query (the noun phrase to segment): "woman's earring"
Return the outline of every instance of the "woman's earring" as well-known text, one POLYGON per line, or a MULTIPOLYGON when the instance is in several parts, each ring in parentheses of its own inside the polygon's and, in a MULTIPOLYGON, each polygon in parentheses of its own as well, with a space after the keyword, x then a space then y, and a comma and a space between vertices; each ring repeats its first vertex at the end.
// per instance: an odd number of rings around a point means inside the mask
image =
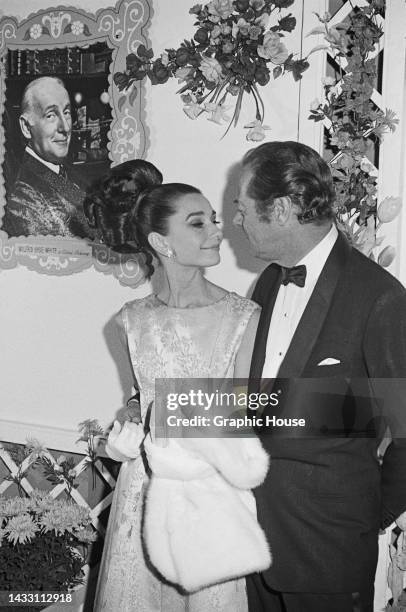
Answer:
POLYGON ((172 249, 168 249, 167 253, 167 257, 169 258, 173 258, 174 257, 174 253, 172 249))

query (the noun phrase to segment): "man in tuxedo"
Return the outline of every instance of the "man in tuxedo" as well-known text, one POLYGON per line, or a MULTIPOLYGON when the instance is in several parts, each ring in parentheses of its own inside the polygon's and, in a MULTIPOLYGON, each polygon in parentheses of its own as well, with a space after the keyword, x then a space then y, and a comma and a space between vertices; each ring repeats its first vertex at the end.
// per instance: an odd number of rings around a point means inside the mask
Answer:
POLYGON ((71 138, 72 124, 70 99, 62 81, 52 77, 40 77, 30 82, 24 91, 21 104, 20 129, 26 141, 25 153, 14 185, 8 194, 2 228, 9 236, 48 235, 83 238, 89 236, 89 230, 82 209, 82 203, 86 193, 78 184, 78 179, 73 177, 72 172, 65 164, 71 138))
POLYGON ((372 612, 379 529, 388 527, 406 508, 406 292, 402 285, 382 268, 352 247, 335 225, 333 209, 334 191, 330 168, 314 150, 297 142, 270 142, 249 151, 244 158, 235 224, 243 229, 256 256, 270 263, 258 280, 252 297, 262 308, 251 365, 249 392, 264 389, 279 393, 279 405, 264 409, 270 424, 258 428, 258 434, 271 456, 271 466, 265 483, 256 490, 258 518, 266 532, 274 560, 269 570, 247 578, 250 612, 372 612), (273 418, 304 418, 306 427, 275 427, 273 418), (388 426, 392 437, 382 460, 378 460, 378 447, 388 426))

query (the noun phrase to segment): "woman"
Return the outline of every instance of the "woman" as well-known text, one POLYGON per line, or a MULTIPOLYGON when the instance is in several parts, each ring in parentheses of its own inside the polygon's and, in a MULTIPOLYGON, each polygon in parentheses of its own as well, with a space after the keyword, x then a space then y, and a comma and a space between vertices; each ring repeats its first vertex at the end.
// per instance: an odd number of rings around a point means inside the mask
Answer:
MULTIPOLYGON (((146 297, 126 304, 116 320, 128 348, 137 384, 141 392, 141 410, 143 422, 147 419, 148 408, 154 403, 154 378, 218 378, 247 377, 259 313, 257 305, 206 280, 202 268, 220 263, 219 249, 222 239, 215 212, 198 189, 184 184, 162 184, 162 175, 151 163, 136 159, 114 169, 111 174, 85 202, 85 212, 91 226, 97 229, 103 242, 119 252, 142 252, 146 257, 149 275, 153 273, 153 261, 162 265, 163 280, 158 291, 146 297)), ((187 595, 158 575, 143 551, 141 537, 142 505, 148 484, 142 456, 122 464, 112 505, 99 579, 95 608, 99 612, 151 612, 157 610, 168 612, 247 612, 245 579, 230 580, 187 595)))

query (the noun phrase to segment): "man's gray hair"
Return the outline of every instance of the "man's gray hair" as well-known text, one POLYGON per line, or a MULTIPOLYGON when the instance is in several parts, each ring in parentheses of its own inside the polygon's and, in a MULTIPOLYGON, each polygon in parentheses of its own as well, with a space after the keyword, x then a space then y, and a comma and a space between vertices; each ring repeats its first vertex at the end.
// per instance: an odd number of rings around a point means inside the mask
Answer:
POLYGON ((33 94, 35 89, 44 85, 45 87, 46 83, 52 86, 56 83, 66 89, 64 82, 58 77, 44 76, 35 79, 28 84, 24 90, 21 102, 21 115, 31 112, 33 103, 33 94))

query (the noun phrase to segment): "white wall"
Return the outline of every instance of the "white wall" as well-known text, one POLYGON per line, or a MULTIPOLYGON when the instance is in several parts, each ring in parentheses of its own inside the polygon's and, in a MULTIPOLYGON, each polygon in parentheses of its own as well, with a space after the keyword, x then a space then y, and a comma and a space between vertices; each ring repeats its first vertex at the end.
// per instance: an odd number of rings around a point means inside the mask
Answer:
MULTIPOLYGON (((98 418, 102 424, 107 424, 129 394, 130 374, 119 356, 110 320, 125 301, 148 294, 149 288, 146 284, 135 290, 123 287, 113 278, 92 269, 66 277, 42 275, 23 268, 0 271, 0 419, 72 429, 81 421, 88 418, 98 418)), ((220 140, 225 129, 201 118, 193 123, 184 115, 179 97, 175 93, 178 83, 169 83, 163 86, 148 87, 147 115, 151 133, 151 143, 148 158, 163 171, 165 180, 188 182, 201 188, 225 221, 225 241, 222 250, 222 263, 207 274, 212 281, 245 295, 264 264, 254 260, 248 253, 243 235, 231 228, 233 189, 228 174, 251 144, 247 142, 243 128, 231 129, 226 138, 220 140)), ((289 75, 270 84, 265 88, 266 122, 272 127, 268 137, 274 139, 296 139, 299 86, 289 75)), ((155 53, 167 47, 174 46, 193 33, 193 17, 187 13, 196 0, 155 0, 153 22, 149 32, 155 53)), ((48 0, 2 0, 1 7, 4 14, 24 18, 34 11, 59 4, 48 0)), ((109 0, 71 0, 65 4, 80 7, 91 12, 110 5, 109 0)), ((241 114, 241 126, 254 118, 253 102, 248 100, 241 114)), ((299 51, 299 27, 296 32, 287 38, 291 51, 299 51)), ((23 425, 13 437, 17 438, 25 434, 23 425)))

